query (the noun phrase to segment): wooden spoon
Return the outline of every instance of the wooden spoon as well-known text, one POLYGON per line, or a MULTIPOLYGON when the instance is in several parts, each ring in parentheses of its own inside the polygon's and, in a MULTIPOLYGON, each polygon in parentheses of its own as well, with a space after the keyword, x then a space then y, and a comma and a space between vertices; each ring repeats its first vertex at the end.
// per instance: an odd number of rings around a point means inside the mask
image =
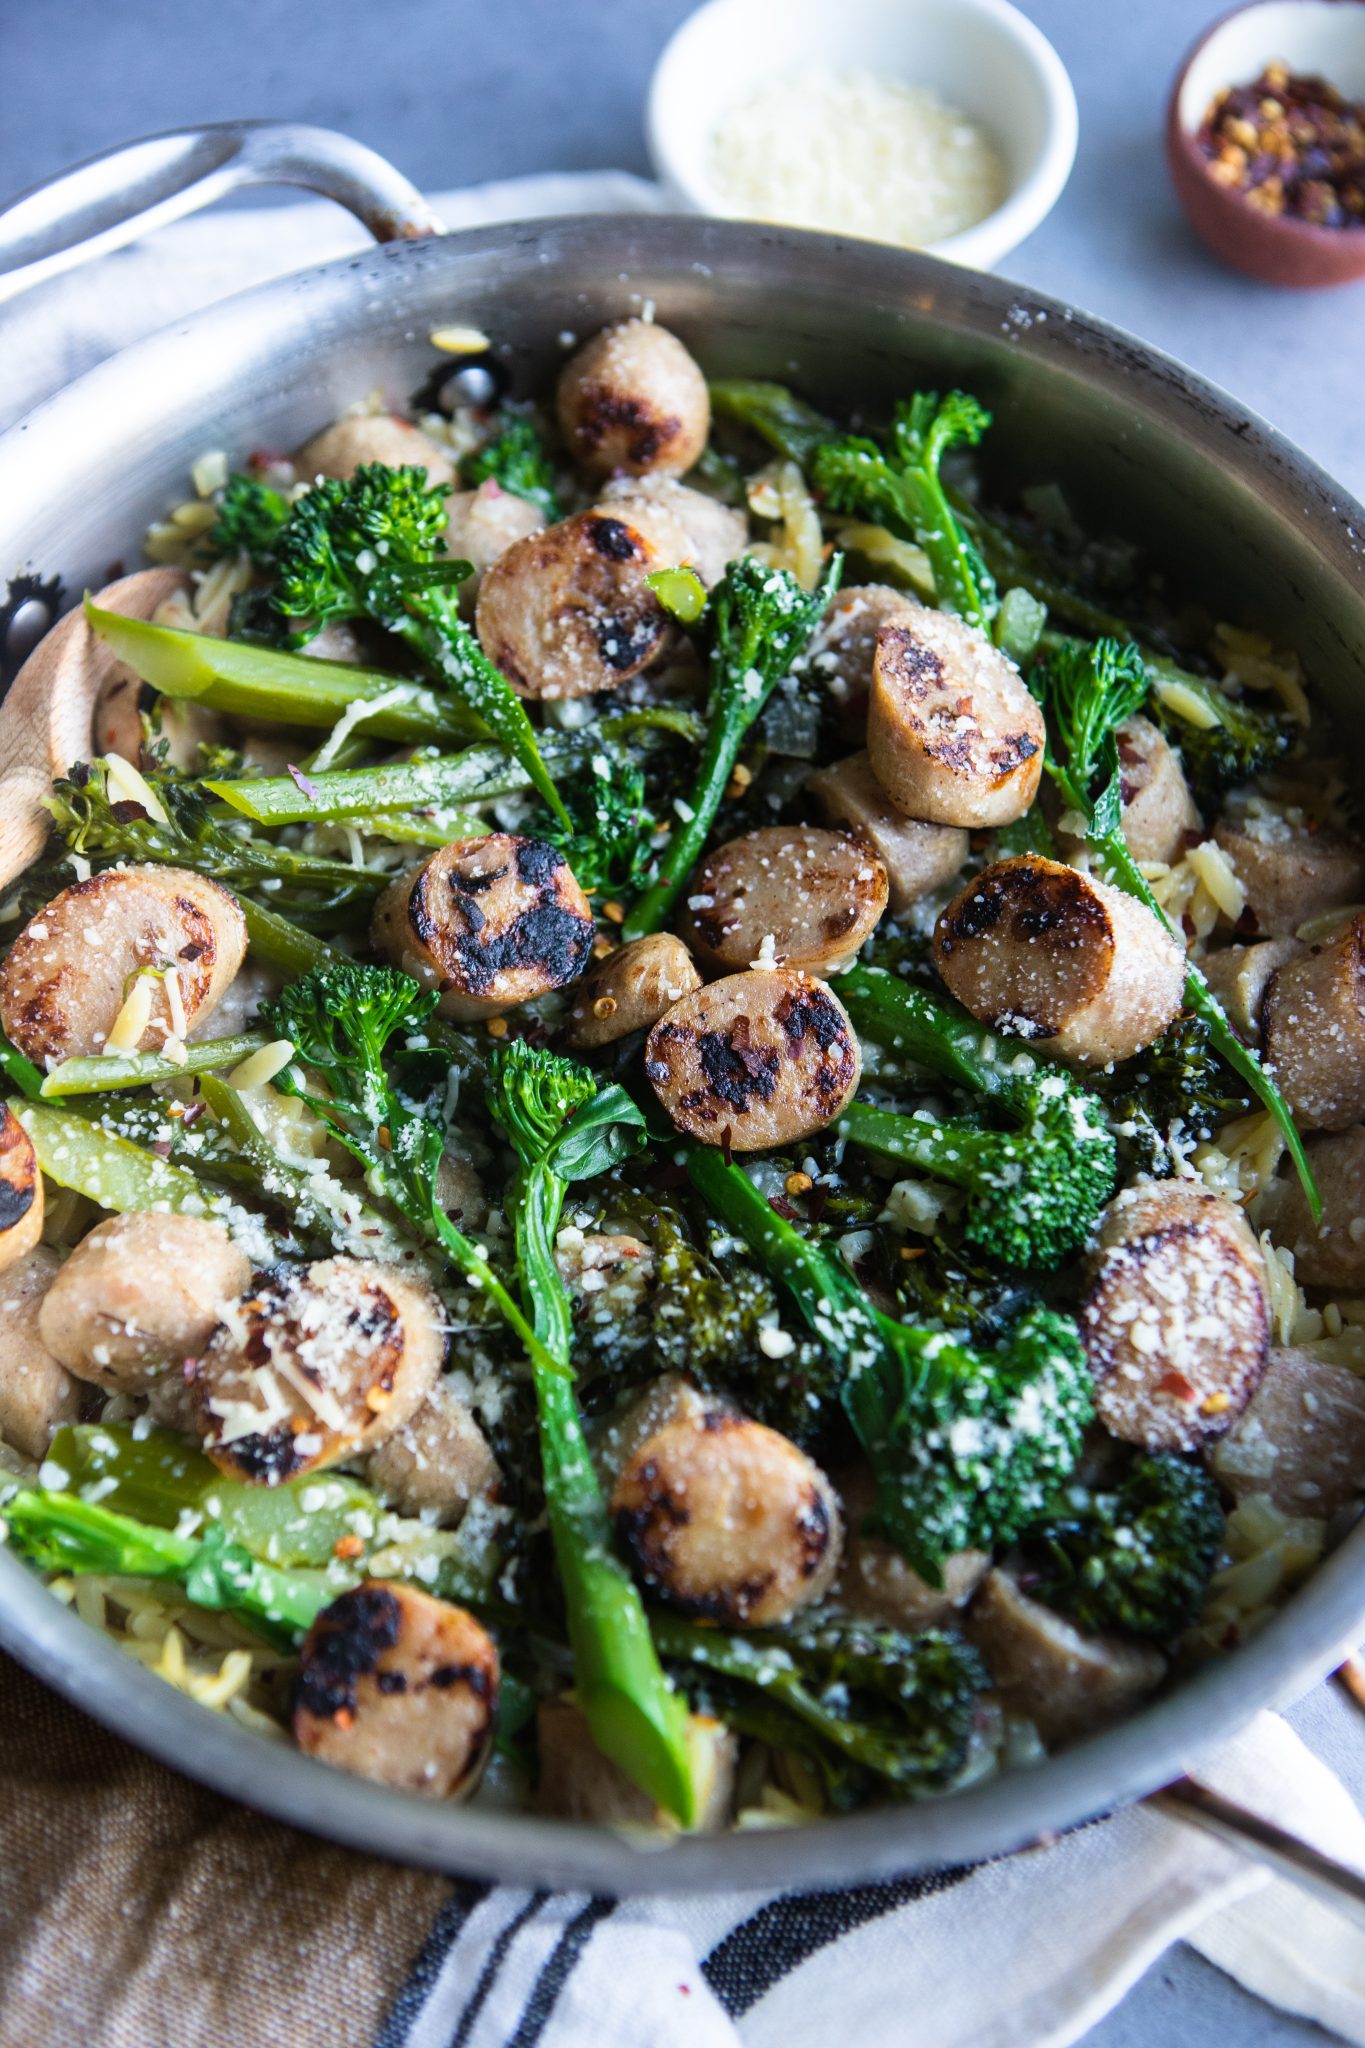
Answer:
MULTIPOLYGON (((66 774, 75 763, 92 757, 94 709, 105 690, 122 678, 138 688, 138 677, 92 632, 79 605, 49 630, 25 663, 0 707, 0 887, 6 887, 43 853, 50 823, 41 803, 55 777, 66 774)), ((155 566, 121 578, 96 593, 97 604, 133 618, 148 620, 169 599, 189 589, 189 578, 182 569, 155 566)))

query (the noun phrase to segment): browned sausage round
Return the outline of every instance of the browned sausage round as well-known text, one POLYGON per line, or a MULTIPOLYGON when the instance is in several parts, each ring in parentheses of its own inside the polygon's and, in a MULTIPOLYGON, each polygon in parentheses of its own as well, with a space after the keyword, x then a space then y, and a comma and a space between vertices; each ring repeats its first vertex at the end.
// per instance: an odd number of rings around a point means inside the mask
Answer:
POLYGON ((292 461, 298 478, 308 484, 320 478, 348 480, 360 465, 376 463, 390 467, 417 466, 423 468, 432 484, 454 482, 454 470, 449 456, 411 423, 389 414, 346 415, 311 438, 297 452, 292 461))
POLYGON ((420 866, 399 877, 377 900, 371 933, 375 947, 425 986, 441 989, 440 1013, 463 1021, 494 1015, 575 981, 590 961, 595 932, 590 905, 560 852, 545 842, 499 833, 452 842, 420 866))
POLYGON ((854 714, 871 693, 877 636, 887 623, 913 623, 922 609, 915 597, 887 584, 843 586, 831 601, 823 621, 812 640, 807 665, 819 677, 836 702, 848 705, 854 714))
POLYGON ((966 861, 971 841, 966 828, 937 824, 908 817, 891 804, 872 772, 868 754, 864 751, 810 776, 805 785, 827 820, 859 833, 870 842, 887 870, 891 914, 898 917, 916 901, 954 879, 966 861))
POLYGON ((1240 1036, 1252 1043, 1260 1042, 1265 993, 1275 972, 1302 952, 1299 942, 1289 936, 1248 945, 1233 945, 1213 952, 1201 962, 1204 975, 1240 1036))
POLYGON ((682 940, 660 932, 632 941, 607 955, 585 977, 576 990, 565 1039, 574 1049, 593 1050, 655 1024, 672 1005, 701 986, 702 978, 682 940))
POLYGON ((65 1369, 42 1340, 39 1313, 45 1293, 59 1270, 59 1258, 49 1247, 39 1244, 0 1274, 0 1437, 23 1456, 39 1462, 46 1454, 54 1430, 79 1418, 80 1384, 65 1369))
POLYGON ((1321 1221, 1314 1225, 1298 1175, 1291 1169, 1273 1184, 1257 1204, 1257 1224, 1269 1228, 1274 1239, 1294 1254, 1296 1278, 1306 1286, 1353 1290, 1365 1287, 1365 1127, 1356 1125, 1345 1130, 1309 1138, 1305 1147, 1322 1202, 1321 1221))
POLYGON ((593 474, 662 472, 679 476, 694 465, 706 446, 710 429, 710 402, 705 378, 691 354, 675 335, 654 323, 632 318, 603 330, 574 353, 561 372, 555 399, 564 437, 575 459, 593 474))
POLYGON ((421 1515, 442 1525, 457 1524, 472 1501, 488 1493, 498 1479, 498 1465, 471 1408, 448 1376, 441 1376, 413 1415, 370 1455, 365 1468, 369 1483, 406 1515, 421 1515))
POLYGON ((596 509, 622 520, 644 535, 664 563, 690 565, 709 588, 721 579, 728 564, 743 552, 748 538, 748 525, 743 513, 670 477, 617 478, 605 489, 596 509))
POLYGON ((826 1475, 789 1440, 765 1426, 728 1412, 708 1408, 701 1415, 669 1422, 637 1449, 619 1476, 611 1497, 612 1516, 644 1583, 682 1611, 725 1626, 772 1626, 824 1595, 833 1581, 842 1545, 842 1518, 837 1497, 826 1475))
MULTIPOLYGON (((42 1233, 44 1214, 43 1182, 32 1143, 8 1105, 0 1104, 0 1272, 27 1255, 35 1247, 42 1233)), ((0 1349, 3 1345, 3 1326, 0 1326, 0 1349)))
POLYGON ((645 578, 656 569, 669 566, 641 531, 603 512, 588 511, 554 524, 505 550, 482 579, 476 610, 476 628, 483 649, 521 695, 535 699, 574 698, 619 686, 646 666, 668 643, 673 628, 645 578))
POLYGON ((62 890, 24 927, 0 969, 0 1021, 11 1040, 38 1065, 102 1050, 140 970, 149 969, 150 1018, 132 1050, 159 1050, 181 1021, 186 1031, 214 1010, 241 966, 246 948, 246 924, 236 900, 217 883, 187 870, 151 866, 111 869, 62 890), (163 969, 175 972, 183 1018, 178 1021, 163 969))
POLYGON ((1267 1495, 1284 1514, 1327 1519, 1356 1505, 1365 1489, 1365 1383, 1347 1367, 1318 1360, 1307 1350, 1288 1348, 1273 1350, 1255 1396, 1229 1433, 1214 1448, 1210 1461, 1218 1479, 1238 1501, 1252 1495, 1267 1495))
POLYGON ((1278 817, 1241 815, 1224 818, 1215 825, 1213 836, 1225 852, 1245 892, 1247 906, 1262 936, 1288 935, 1311 918, 1336 907, 1357 904, 1365 894, 1365 845, 1330 827, 1294 827, 1278 817))
POLYGON ((1178 859, 1188 833, 1200 831, 1201 819, 1187 783, 1179 755, 1152 721, 1136 714, 1122 724, 1117 732, 1124 837, 1134 858, 1141 862, 1170 863, 1178 859))
POLYGON ((164 1371, 203 1349, 225 1311, 249 1285, 250 1265, 221 1222, 183 1214, 136 1212, 118 1215, 99 1224, 76 1245, 47 1292, 40 1313, 40 1332, 49 1351, 76 1376, 115 1391, 142 1391, 164 1371))
POLYGON ((502 488, 495 480, 489 477, 475 490, 455 493, 448 501, 446 544, 449 555, 469 561, 476 577, 481 577, 511 545, 539 531, 545 524, 544 515, 532 502, 502 488))
POLYGON ((301 1268, 278 1268, 227 1311, 202 1360, 196 1384, 208 1454, 229 1475, 269 1485, 376 1447, 414 1415, 435 1385, 445 1349, 440 1303, 425 1284, 391 1266, 342 1256, 301 1268))
POLYGON ((948 988, 979 1020, 1003 1032, 1035 1041, 1047 1052, 1090 1066, 1128 1058, 1146 1046, 1179 1014, 1186 973, 1183 949, 1158 917, 1141 903, 1087 874, 1034 854, 994 863, 966 886, 940 916, 935 935, 935 961, 948 988))
POLYGON ((686 933, 701 964, 715 973, 738 972, 764 954, 774 963, 822 976, 849 966, 882 917, 888 901, 888 874, 869 841, 841 832, 803 826, 771 826, 752 831, 717 848, 694 871, 687 900, 689 910, 686 933))
POLYGON ((433 1799, 464 1798, 476 1788, 490 1747, 498 1703, 499 1659, 490 1636, 468 1612, 404 1584, 369 1579, 338 1598, 320 1614, 304 1641, 293 1698, 293 1731, 301 1749, 338 1768, 433 1799))
POLYGON ((1042 713, 1013 664, 976 629, 949 614, 922 608, 908 618, 887 623, 877 636, 866 740, 873 773, 894 804, 908 815, 938 823, 978 828, 1001 826, 1027 813, 1037 793, 1044 757, 1045 729, 1042 713))
POLYGON ((1080 1737, 1120 1716, 1161 1683, 1167 1660, 1151 1645, 1118 1638, 1087 1637, 1051 1609, 1027 1597, 1011 1574, 995 1569, 967 1612, 967 1634, 984 1655, 1005 1708, 1030 1720, 1049 1742, 1080 1737))
POLYGON ((1179 1180, 1138 1184, 1119 1193, 1102 1218, 1092 1284, 1082 1312, 1081 1327, 1096 1385, 1096 1414, 1112 1435, 1151 1449, 1193 1451, 1226 1431, 1251 1398, 1264 1370, 1270 1340, 1263 1262, 1257 1242, 1239 1209, 1197 1183, 1179 1180))
POLYGON ((838 1604, 853 1613, 913 1632, 935 1627, 957 1625, 958 1617, 988 1572, 992 1561, 987 1551, 965 1550, 944 1558, 939 1586, 930 1586, 890 1544, 862 1529, 875 1504, 875 1486, 866 1467, 840 1476, 837 1487, 844 1507, 848 1534, 835 1597, 838 1604))
POLYGON ((681 1000, 655 1026, 646 1045, 645 1073, 677 1128, 705 1142, 743 1153, 792 1142, 834 1123, 856 1091, 861 1069, 860 1051, 848 1014, 825 984, 791 969, 752 971, 727 977, 681 1000))
POLYGON ((1275 972, 1266 990, 1262 1013, 1264 1055, 1301 1128, 1339 1130, 1365 1119, 1365 915, 1357 915, 1336 937, 1299 954, 1275 972))

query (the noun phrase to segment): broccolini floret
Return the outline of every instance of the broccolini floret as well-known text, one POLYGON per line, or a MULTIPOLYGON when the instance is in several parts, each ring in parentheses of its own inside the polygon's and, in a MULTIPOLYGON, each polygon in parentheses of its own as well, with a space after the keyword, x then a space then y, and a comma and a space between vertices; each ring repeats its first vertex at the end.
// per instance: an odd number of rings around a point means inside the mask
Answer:
POLYGON ((1207 1022, 1198 1016, 1182 1016, 1141 1053, 1119 1066, 1110 1078, 1109 1113, 1124 1154, 1134 1169, 1161 1178, 1176 1171, 1182 1148, 1193 1141, 1211 1139, 1225 1123, 1249 1110, 1251 1097, 1213 1046, 1207 1022))
POLYGON ((1260 709, 1185 672, 1157 662, 1154 666, 1156 685, 1147 710, 1169 741, 1180 753, 1188 781, 1202 811, 1216 812, 1226 791, 1249 782, 1288 751, 1294 732, 1292 721, 1277 712, 1260 709), (1191 697, 1199 701, 1212 723, 1198 722, 1189 714, 1191 697), (1163 677, 1178 678, 1179 691, 1164 692, 1160 687, 1163 677))
POLYGON ((873 1524, 930 1583, 940 1583, 944 1559, 965 1547, 991 1548, 1010 1539, 1037 1513, 1054 1486, 1073 1471, 1093 1409, 1091 1378, 1079 1334, 1071 1320, 1042 1308, 1028 1310, 994 1349, 976 1349, 942 1333, 899 1323, 874 1306, 839 1256, 809 1242, 773 1208, 744 1171, 710 1147, 694 1146, 686 1162, 695 1185, 733 1232, 743 1238, 767 1272, 785 1288, 808 1325, 842 1370, 841 1401, 877 1482, 873 1524))
POLYGON ((403 640, 522 763, 540 797, 567 827, 568 815, 538 751, 534 730, 510 683, 490 661, 460 613, 458 591, 471 568, 444 553, 447 485, 431 485, 423 468, 362 464, 347 481, 322 479, 294 504, 273 546, 274 602, 281 615, 304 623, 303 641, 332 620, 368 619, 403 640))
POLYGON ((1163 1452, 1137 1456, 1116 1486, 1092 1490, 1079 1487, 1064 1490, 1047 1512, 1023 1532, 1020 1541, 1029 1563, 1029 1595, 1067 1614, 1086 1633, 1120 1632, 1160 1638, 1172 1637, 1196 1618, 1220 1552, 1226 1522, 1217 1487, 1201 1464, 1163 1452))
POLYGON ((476 485, 491 478, 506 491, 535 505, 548 523, 562 516, 554 484, 554 473, 533 421, 523 414, 508 418, 499 434, 474 453, 461 458, 461 475, 466 482, 476 485))
POLYGON ((216 521, 208 533, 207 544, 215 554, 225 555, 243 552, 258 566, 267 566, 271 560, 275 543, 289 515, 289 503, 283 494, 256 478, 245 474, 235 474, 229 480, 220 499, 216 521))
POLYGON ((968 1192, 965 1232, 968 1240, 1012 1267, 1054 1267, 1084 1242, 1114 1186, 1118 1162, 1115 1141, 1101 1101, 1069 1075, 1026 1058, 1001 1059, 990 1034, 958 1008, 877 969, 856 967, 840 979, 839 990, 856 1025, 971 1093, 1009 1120, 1014 1127, 1002 1133, 959 1120, 904 1116, 855 1101, 841 1119, 840 1129, 857 1143, 968 1192))

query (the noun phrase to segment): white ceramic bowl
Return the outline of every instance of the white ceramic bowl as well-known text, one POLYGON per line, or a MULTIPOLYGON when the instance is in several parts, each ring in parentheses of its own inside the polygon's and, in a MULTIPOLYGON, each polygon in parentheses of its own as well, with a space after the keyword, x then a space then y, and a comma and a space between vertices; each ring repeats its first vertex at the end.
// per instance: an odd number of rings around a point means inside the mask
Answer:
POLYGON ((926 87, 980 123, 991 134, 1005 161, 1009 193, 1002 205, 975 225, 928 246, 931 254, 988 270, 1034 230, 1053 207, 1070 173, 1077 142, 1077 107, 1069 76, 1050 42, 1009 0, 708 0, 673 34, 656 67, 648 98, 647 135, 655 170, 673 199, 699 213, 734 213, 709 176, 710 138, 719 115, 776 73, 821 64, 836 70, 872 70, 909 85, 926 87))

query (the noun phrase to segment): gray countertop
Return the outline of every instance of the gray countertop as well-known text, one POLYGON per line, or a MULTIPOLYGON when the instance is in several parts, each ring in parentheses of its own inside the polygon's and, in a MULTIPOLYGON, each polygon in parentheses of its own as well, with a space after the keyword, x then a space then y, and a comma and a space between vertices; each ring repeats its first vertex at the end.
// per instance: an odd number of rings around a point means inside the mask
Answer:
MULTIPOLYGON (((98 150, 142 133, 204 119, 267 115, 315 121, 359 135, 431 190, 540 170, 613 166, 647 172, 640 110, 653 59, 691 0, 519 0, 496 8, 461 0, 406 0, 399 6, 352 0, 305 7, 292 0, 219 0, 210 8, 173 0, 64 0, 27 8, 0 0, 0 67, 6 110, 0 129, 0 196, 16 191, 98 150)), ((1054 41, 1074 78, 1081 110, 1081 149, 1072 182, 1052 217, 1003 266, 1021 281, 1073 301, 1181 357, 1269 417, 1355 493, 1365 497, 1365 413, 1360 365, 1365 284, 1311 297, 1276 293, 1219 269, 1190 237, 1167 186, 1159 142, 1165 94, 1179 55, 1223 6, 1216 0, 1024 0, 1026 10, 1054 41)), ((1088 2038, 1089 2048, 1196 2048, 1218 2039, 1246 2048, 1283 2048, 1325 2039, 1316 2029, 1271 2012, 1187 1949, 1170 1952, 1088 2038)), ((1293 1722, 1357 1794, 1365 1797, 1365 1729, 1339 1693, 1324 1687, 1294 1709, 1293 1722)))

